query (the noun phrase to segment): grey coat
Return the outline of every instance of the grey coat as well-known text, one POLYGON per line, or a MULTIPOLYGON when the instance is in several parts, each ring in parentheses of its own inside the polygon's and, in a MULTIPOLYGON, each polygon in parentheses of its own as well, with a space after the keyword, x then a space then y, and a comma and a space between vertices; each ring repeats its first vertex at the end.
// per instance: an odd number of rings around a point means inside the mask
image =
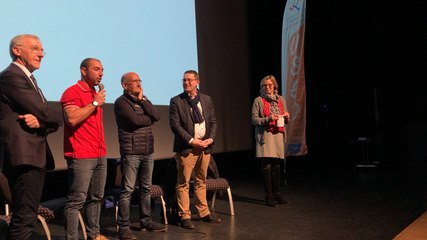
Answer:
MULTIPOLYGON (((274 134, 270 132, 266 131, 266 127, 269 121, 269 117, 264 116, 264 104, 260 96, 254 100, 252 108, 252 123, 255 127, 256 156, 257 157, 265 157, 284 158, 284 148, 286 140, 286 129, 284 133, 278 133, 274 134)), ((287 113, 287 109, 285 99, 281 96, 279 98, 282 103, 283 109, 287 113)))

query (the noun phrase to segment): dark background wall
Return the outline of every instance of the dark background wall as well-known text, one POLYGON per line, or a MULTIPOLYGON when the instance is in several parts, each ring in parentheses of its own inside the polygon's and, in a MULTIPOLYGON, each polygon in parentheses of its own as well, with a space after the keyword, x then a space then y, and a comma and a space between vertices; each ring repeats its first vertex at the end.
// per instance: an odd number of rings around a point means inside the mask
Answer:
MULTIPOLYGON (((312 161, 335 164, 348 164, 349 155, 357 154, 354 140, 361 136, 373 139, 371 143, 374 147, 372 157, 377 157, 383 164, 394 165, 424 165, 427 158, 424 150, 427 146, 427 104, 426 63, 427 52, 425 46, 427 42, 426 13, 426 4, 422 1, 412 2, 372 0, 374 1, 307 1, 305 58, 307 94, 307 131, 308 145, 312 161)), ((273 0, 269 1, 248 1, 248 24, 250 55, 251 96, 254 98, 258 93, 257 85, 263 76, 270 73, 280 77, 281 71, 280 59, 282 22, 283 14, 286 1, 273 0)))

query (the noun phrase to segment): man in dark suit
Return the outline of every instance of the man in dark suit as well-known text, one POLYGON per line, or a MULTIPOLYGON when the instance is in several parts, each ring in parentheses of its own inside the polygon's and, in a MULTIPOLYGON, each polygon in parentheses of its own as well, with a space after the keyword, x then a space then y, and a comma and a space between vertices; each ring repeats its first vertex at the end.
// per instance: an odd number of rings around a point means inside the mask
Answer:
POLYGON ((173 150, 176 154, 175 158, 177 162, 177 180, 176 191, 179 210, 178 213, 181 219, 181 227, 188 229, 194 229, 191 219, 189 192, 189 184, 194 169, 195 181, 194 185, 196 201, 195 203, 199 216, 203 221, 213 223, 218 223, 222 220, 213 217, 210 213, 206 198, 206 179, 212 146, 216 133, 217 125, 213 102, 209 96, 199 92, 197 88, 200 82, 199 75, 195 70, 189 70, 184 73, 183 82, 183 86, 184 92, 174 97, 170 101, 170 126, 175 136, 174 141, 173 150))
POLYGON ((37 219, 37 211, 42 193, 47 165, 53 167, 54 161, 46 140, 47 135, 57 130, 62 123, 62 111, 50 109, 32 73, 39 68, 41 61, 44 56, 42 44, 36 35, 24 34, 13 38, 10 43, 10 53, 13 61, 0 75, 0 165, 8 178, 13 202, 12 209, 13 213, 8 232, 8 239, 30 239, 37 219))

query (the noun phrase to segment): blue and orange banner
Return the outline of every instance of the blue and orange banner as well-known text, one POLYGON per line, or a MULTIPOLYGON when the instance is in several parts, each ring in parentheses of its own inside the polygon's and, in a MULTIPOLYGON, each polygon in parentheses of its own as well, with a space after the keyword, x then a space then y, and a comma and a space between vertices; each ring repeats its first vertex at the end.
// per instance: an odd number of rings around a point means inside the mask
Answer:
POLYGON ((291 118, 287 128, 286 156, 297 156, 307 154, 306 135, 306 95, 304 67, 304 47, 305 25, 305 0, 288 0, 286 4, 283 20, 282 35, 282 93, 286 100, 288 110, 291 118))

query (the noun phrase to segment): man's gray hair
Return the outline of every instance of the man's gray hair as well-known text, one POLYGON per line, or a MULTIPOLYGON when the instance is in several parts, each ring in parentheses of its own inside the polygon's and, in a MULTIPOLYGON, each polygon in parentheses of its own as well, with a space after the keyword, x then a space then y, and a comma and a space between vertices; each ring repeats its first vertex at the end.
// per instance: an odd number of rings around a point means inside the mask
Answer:
POLYGON ((17 35, 10 41, 9 52, 12 59, 14 62, 17 58, 17 56, 13 53, 13 49, 15 46, 19 46, 22 45, 22 40, 25 38, 33 38, 39 40, 40 40, 39 37, 33 34, 19 34, 21 35, 17 35))

